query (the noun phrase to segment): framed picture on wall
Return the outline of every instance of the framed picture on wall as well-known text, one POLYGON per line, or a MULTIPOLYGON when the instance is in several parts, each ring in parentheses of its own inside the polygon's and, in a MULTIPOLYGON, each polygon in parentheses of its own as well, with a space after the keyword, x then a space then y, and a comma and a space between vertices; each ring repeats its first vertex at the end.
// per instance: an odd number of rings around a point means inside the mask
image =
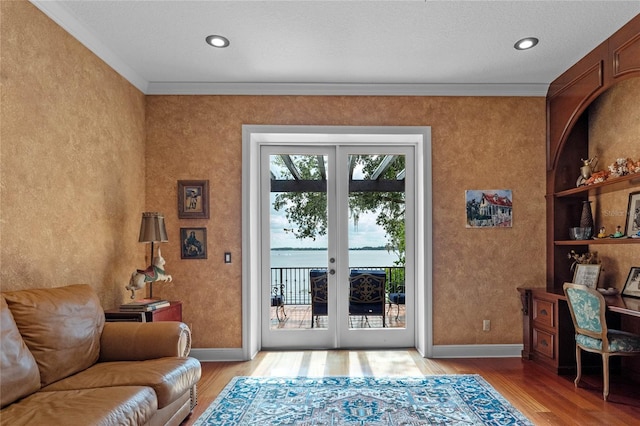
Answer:
POLYGON ((180 180, 178 183, 178 217, 182 219, 189 218, 209 218, 209 180, 180 180))
POLYGON ((577 264, 575 270, 573 281, 573 283, 585 285, 590 288, 594 289, 597 287, 598 279, 600 274, 601 266, 600 264, 577 264))
POLYGON ((640 192, 634 192, 629 194, 629 198, 627 216, 625 232, 625 235, 630 236, 640 236, 640 192))
POLYGON ((626 280, 625 285, 622 292, 622 296, 628 296, 633 297, 640 298, 640 267, 632 267, 626 280))
POLYGON ((181 242, 181 259, 207 259, 207 228, 199 227, 197 228, 180 228, 181 242))
POLYGON ((465 190, 466 224, 466 228, 512 228, 513 207, 512 203, 513 197, 512 190, 506 189, 492 189, 488 190, 465 190))

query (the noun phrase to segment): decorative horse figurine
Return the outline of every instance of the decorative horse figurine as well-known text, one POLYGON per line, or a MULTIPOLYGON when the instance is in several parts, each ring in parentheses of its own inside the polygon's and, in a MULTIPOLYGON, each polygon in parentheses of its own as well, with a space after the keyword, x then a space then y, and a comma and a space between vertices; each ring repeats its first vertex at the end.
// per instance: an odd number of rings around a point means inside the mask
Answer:
POLYGON ((166 262, 162 256, 160 248, 158 248, 158 256, 153 258, 153 262, 147 269, 143 270, 137 269, 136 272, 133 272, 129 283, 125 288, 131 291, 131 299, 135 299, 135 291, 143 289, 147 282, 166 281, 172 282, 172 276, 167 274, 163 268, 166 262))

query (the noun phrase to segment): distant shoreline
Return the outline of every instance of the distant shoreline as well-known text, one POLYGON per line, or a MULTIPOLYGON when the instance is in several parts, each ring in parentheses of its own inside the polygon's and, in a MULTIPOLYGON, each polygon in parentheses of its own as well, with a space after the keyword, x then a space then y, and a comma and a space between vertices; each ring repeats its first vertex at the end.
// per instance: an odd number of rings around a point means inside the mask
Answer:
MULTIPOLYGON (((272 251, 327 251, 327 248, 315 248, 309 247, 305 248, 283 247, 279 247, 277 248, 271 248, 272 251)), ((383 246, 377 247, 370 247, 350 248, 349 251, 369 251, 382 250, 387 251, 387 248, 383 246)))

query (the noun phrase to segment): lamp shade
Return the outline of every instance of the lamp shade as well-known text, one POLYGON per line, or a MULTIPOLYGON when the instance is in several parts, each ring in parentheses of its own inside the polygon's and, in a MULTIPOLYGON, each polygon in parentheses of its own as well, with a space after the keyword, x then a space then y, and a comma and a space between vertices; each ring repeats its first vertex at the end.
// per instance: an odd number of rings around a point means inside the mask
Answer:
POLYGON ((139 242, 166 242, 168 241, 163 214, 156 212, 142 212, 142 219, 139 237, 139 242))

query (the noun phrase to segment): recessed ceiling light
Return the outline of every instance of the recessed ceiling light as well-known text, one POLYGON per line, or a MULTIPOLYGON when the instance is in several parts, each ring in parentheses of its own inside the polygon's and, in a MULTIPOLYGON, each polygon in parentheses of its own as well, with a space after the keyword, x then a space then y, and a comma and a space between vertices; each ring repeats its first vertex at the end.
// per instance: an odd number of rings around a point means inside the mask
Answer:
POLYGON ((537 45, 539 41, 537 38, 533 37, 528 37, 520 40, 515 43, 514 48, 518 50, 526 50, 532 48, 537 45))
POLYGON ((225 47, 229 46, 230 43, 228 39, 222 36, 218 35, 208 35, 205 40, 208 44, 214 47, 221 48, 225 48, 225 47))

